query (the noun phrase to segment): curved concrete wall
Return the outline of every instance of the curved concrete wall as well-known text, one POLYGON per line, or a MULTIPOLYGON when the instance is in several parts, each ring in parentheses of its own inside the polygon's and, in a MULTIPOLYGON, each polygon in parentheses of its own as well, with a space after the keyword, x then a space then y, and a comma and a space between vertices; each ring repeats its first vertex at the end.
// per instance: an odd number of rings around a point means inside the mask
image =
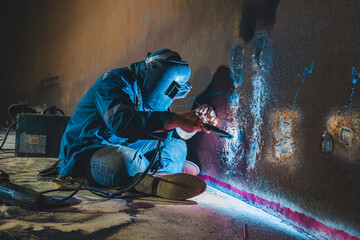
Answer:
POLYGON ((250 203, 288 219, 295 225, 313 234, 318 238, 337 239, 358 239, 360 235, 360 209, 358 205, 360 176, 359 169, 360 144, 359 139, 360 113, 359 109, 360 47, 357 40, 360 36, 359 27, 359 2, 323 1, 281 1, 276 12, 276 21, 270 31, 258 29, 249 44, 234 45, 229 65, 221 68, 214 74, 212 84, 198 99, 216 106, 221 118, 221 126, 236 136, 231 140, 202 135, 192 140, 200 149, 191 155, 198 158, 203 170, 203 177, 228 192, 250 203))
MULTIPOLYGON (((148 52, 163 47, 171 48, 177 51, 191 64, 194 76, 200 77, 196 70, 202 69, 201 74, 204 79, 191 79, 193 85, 201 86, 209 80, 211 75, 219 65, 226 63, 232 45, 238 36, 237 26, 241 10, 239 1, 175 1, 146 0, 140 1, 115 0, 95 1, 79 0, 75 1, 35 0, 30 3, 24 2, 27 6, 23 13, 17 18, 22 18, 21 26, 15 31, 17 43, 13 45, 12 55, 13 59, 11 77, 7 82, 12 88, 12 96, 5 100, 8 104, 17 100, 27 101, 32 104, 48 104, 57 106, 63 109, 66 113, 71 114, 82 96, 92 84, 103 72, 113 68, 127 66, 132 62, 142 60, 148 52)), ((193 98, 200 92, 201 88, 194 87, 193 98)), ((9 11, 13 11, 20 6, 15 6, 9 11)))
POLYGON ((360 210, 357 201, 360 197, 359 136, 359 106, 360 38, 359 1, 278 1, 198 0, 194 1, 176 0, 171 1, 151 0, 134 1, 118 0, 61 0, 16 1, 8 6, 3 23, 9 38, 2 41, 8 61, 4 60, 1 87, 1 121, 3 126, 6 119, 6 109, 10 104, 20 100, 35 104, 55 105, 71 115, 81 97, 102 73, 110 69, 125 66, 144 58, 147 53, 163 46, 178 51, 192 67, 191 81, 193 89, 185 101, 176 101, 171 110, 180 111, 192 108, 194 98, 199 103, 208 103, 214 106, 220 119, 220 127, 236 135, 233 140, 222 139, 212 134, 207 135, 199 134, 189 142, 189 157, 202 166, 202 177, 250 203, 263 208, 320 237, 353 239, 360 234, 359 218, 360 210))

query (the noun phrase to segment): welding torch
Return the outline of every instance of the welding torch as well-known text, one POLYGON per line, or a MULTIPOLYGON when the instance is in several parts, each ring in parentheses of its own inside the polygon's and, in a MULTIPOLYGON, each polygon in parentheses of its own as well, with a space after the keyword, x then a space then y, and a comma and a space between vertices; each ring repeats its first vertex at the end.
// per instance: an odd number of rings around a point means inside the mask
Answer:
POLYGON ((235 137, 231 134, 215 126, 205 123, 204 125, 209 129, 209 131, 217 134, 221 137, 224 138, 231 139, 235 137))
POLYGON ((195 114, 204 122, 204 125, 209 131, 214 133, 218 135, 223 138, 231 139, 235 137, 231 134, 213 125, 206 123, 209 121, 204 117, 203 113, 210 110, 208 109, 211 109, 212 113, 210 111, 210 117, 216 118, 214 110, 208 105, 204 104, 205 105, 199 105, 198 103, 199 107, 195 110, 195 114), (212 117, 211 114, 213 115, 212 117))

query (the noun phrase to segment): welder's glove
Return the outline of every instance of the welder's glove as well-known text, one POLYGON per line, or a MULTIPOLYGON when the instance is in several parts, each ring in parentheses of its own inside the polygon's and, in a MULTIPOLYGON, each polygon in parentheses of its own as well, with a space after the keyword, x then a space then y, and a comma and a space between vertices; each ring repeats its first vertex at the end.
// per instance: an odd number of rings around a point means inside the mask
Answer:
POLYGON ((175 129, 177 134, 179 135, 181 139, 186 140, 187 140, 194 136, 197 132, 195 131, 196 132, 192 132, 190 133, 185 131, 181 128, 180 127, 176 127, 175 129))
MULTIPOLYGON (((211 106, 204 104, 203 104, 194 110, 197 116, 205 123, 216 126, 218 122, 215 112, 211 106)), ((185 140, 189 139, 197 133, 196 131, 190 133, 185 131, 179 127, 175 128, 175 129, 177 133, 181 138, 185 140)))
POLYGON ((211 125, 216 126, 218 122, 218 118, 216 116, 215 112, 212 107, 206 104, 202 104, 204 105, 200 105, 197 109, 196 107, 195 111, 198 116, 203 122, 211 125))

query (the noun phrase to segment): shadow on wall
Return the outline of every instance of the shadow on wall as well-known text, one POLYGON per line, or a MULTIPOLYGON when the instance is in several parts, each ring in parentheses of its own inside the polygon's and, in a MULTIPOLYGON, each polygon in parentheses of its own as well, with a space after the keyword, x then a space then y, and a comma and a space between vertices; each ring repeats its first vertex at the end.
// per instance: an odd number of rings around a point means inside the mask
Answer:
POLYGON ((273 25, 274 25, 275 21, 276 10, 280 0, 246 0, 243 5, 242 12, 242 17, 240 25, 240 37, 246 42, 250 42, 254 37, 256 31, 265 30, 270 30, 273 25))
POLYGON ((271 80, 272 52, 271 42, 266 32, 270 31, 275 22, 276 11, 280 0, 245 0, 243 5, 239 36, 244 40, 246 44, 236 44, 232 47, 230 59, 230 68, 223 65, 218 68, 206 90, 196 97, 192 110, 201 104, 207 104, 215 108, 219 121, 219 127, 235 136, 235 139, 226 141, 211 133, 207 135, 203 133, 198 134, 188 141, 188 158, 200 165, 202 171, 212 176, 234 177, 242 179, 247 175, 248 171, 254 167, 261 152, 262 138, 260 130, 262 126, 264 110, 269 96, 270 86, 266 83, 271 80))
MULTIPOLYGON (((238 146, 229 146, 229 148, 233 147, 234 151, 227 152, 229 149, 224 148, 223 140, 217 135, 213 133, 207 134, 200 132, 194 136, 194 137, 187 141, 188 149, 188 153, 187 158, 193 161, 200 166, 201 169, 213 175, 223 174, 229 171, 228 161, 223 161, 223 157, 228 158, 228 155, 233 153, 240 156, 232 156, 238 160, 232 171, 236 171, 242 175, 246 174, 247 165, 243 153, 247 144, 244 134, 238 135, 242 139, 234 139, 238 146), (201 159, 208 159, 206 165, 206 169, 203 169, 205 166, 201 166, 200 157, 201 154, 201 159), (207 151, 210 145, 213 151, 207 151), (215 153, 219 157, 209 156, 215 153)), ((225 129, 224 125, 231 121, 231 111, 229 108, 229 97, 232 93, 234 89, 234 81, 231 76, 231 72, 229 67, 222 65, 217 70, 213 76, 211 82, 207 87, 195 100, 192 109, 195 109, 198 105, 207 104, 213 107, 219 119, 218 127, 225 129)))

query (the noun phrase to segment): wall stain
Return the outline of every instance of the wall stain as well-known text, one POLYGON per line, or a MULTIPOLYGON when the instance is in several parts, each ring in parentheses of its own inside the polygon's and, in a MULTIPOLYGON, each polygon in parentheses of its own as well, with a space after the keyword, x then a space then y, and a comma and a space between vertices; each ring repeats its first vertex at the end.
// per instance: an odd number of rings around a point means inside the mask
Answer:
POLYGON ((254 37, 256 31, 261 31, 266 29, 270 29, 274 25, 276 17, 276 10, 280 1, 281 0, 246 0, 243 4, 242 18, 240 25, 240 37, 246 42, 250 42, 254 37))
POLYGON ((268 160, 272 162, 279 163, 289 169, 294 169, 296 165, 296 153, 299 152, 300 142, 298 141, 299 137, 295 130, 299 129, 301 118, 302 120, 301 114, 297 111, 293 111, 289 109, 280 109, 275 111, 270 115, 270 119, 271 128, 273 139, 271 147, 268 148, 267 151, 268 160))
POLYGON ((252 70, 255 72, 252 76, 253 93, 253 97, 251 105, 251 113, 253 120, 252 135, 250 139, 248 159, 248 170, 252 169, 256 164, 259 158, 259 154, 261 151, 261 145, 262 140, 261 131, 260 131, 263 124, 263 113, 268 99, 267 82, 271 76, 272 62, 272 49, 270 40, 267 35, 262 31, 258 36, 253 42, 255 48, 253 54, 253 59, 252 70))
POLYGON ((55 87, 59 85, 59 76, 55 76, 53 77, 49 77, 51 78, 44 79, 40 81, 40 91, 42 91, 50 89, 55 87))
POLYGON ((333 110, 327 119, 327 123, 326 124, 328 133, 330 134, 333 140, 333 150, 332 154, 334 154, 343 159, 347 161, 355 163, 359 162, 360 148, 360 110, 351 109, 347 108, 342 108, 344 109, 333 110))
POLYGON ((289 155, 293 154, 295 150, 295 146, 294 144, 291 136, 292 132, 292 125, 290 121, 285 121, 283 117, 281 115, 279 126, 279 130, 274 130, 274 134, 276 141, 277 139, 277 143, 275 146, 275 157, 279 157, 283 155, 289 155))
POLYGON ((145 28, 147 28, 150 22, 150 12, 149 9, 146 13, 145 18, 145 28))

